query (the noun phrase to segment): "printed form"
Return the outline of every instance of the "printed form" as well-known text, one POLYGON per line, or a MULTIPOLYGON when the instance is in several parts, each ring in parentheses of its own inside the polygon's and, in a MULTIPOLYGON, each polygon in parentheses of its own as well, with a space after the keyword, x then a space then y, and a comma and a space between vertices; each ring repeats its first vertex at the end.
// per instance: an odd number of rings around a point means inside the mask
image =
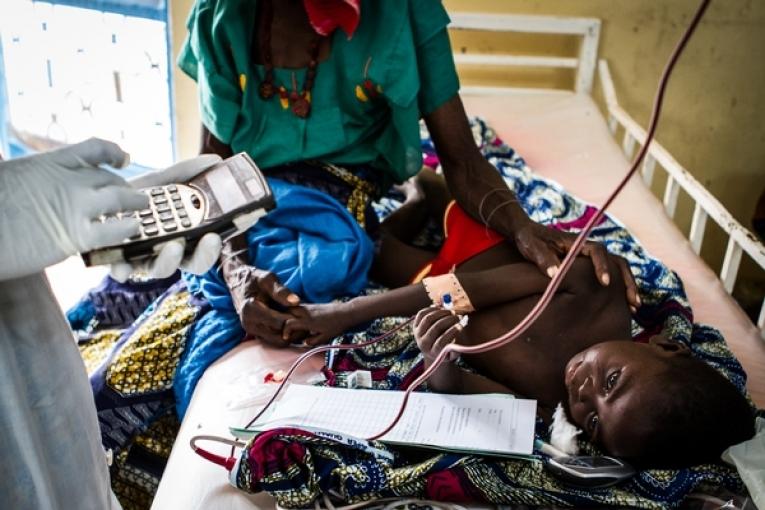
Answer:
MULTIPOLYGON (((536 400, 514 399, 511 395, 494 394, 457 395, 415 392, 411 394, 404 414, 395 427, 379 440, 390 443, 425 446, 452 451, 496 455, 530 455, 533 449, 536 409, 536 400)), ((403 392, 349 389, 294 385, 289 386, 274 407, 274 411, 251 428, 259 431, 284 426, 330 431, 358 438, 366 438, 381 432, 395 417, 403 398, 403 392)))

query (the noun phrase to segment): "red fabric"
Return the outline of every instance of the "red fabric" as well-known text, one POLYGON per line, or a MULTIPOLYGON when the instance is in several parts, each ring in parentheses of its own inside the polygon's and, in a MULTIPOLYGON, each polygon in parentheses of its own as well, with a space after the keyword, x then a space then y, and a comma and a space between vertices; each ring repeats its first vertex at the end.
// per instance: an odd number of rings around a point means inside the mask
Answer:
POLYGON ((414 277, 414 281, 418 281, 427 276, 436 276, 450 272, 456 267, 477 255, 504 241, 504 237, 495 231, 477 222, 464 211, 456 202, 452 202, 447 208, 444 217, 444 228, 446 236, 443 246, 434 260, 414 277))
POLYGON ((304 6, 312 26, 317 33, 323 36, 327 36, 334 32, 338 27, 342 28, 347 34, 349 39, 352 37, 358 25, 360 16, 360 0, 304 0, 304 6))
POLYGON ((426 482, 425 491, 428 498, 437 501, 444 501, 462 503, 471 503, 476 501, 476 498, 466 490, 466 486, 469 486, 469 479, 465 485, 460 474, 461 470, 454 469, 437 471, 426 476, 426 482))
POLYGON ((306 458, 308 454, 307 448, 298 442, 294 441, 287 442, 279 439, 279 435, 300 435, 310 437, 314 434, 302 430, 288 427, 284 427, 265 431, 259 434, 246 452, 246 459, 251 471, 251 483, 255 488, 262 480, 275 473, 286 472, 292 467, 296 466, 306 469, 306 458))

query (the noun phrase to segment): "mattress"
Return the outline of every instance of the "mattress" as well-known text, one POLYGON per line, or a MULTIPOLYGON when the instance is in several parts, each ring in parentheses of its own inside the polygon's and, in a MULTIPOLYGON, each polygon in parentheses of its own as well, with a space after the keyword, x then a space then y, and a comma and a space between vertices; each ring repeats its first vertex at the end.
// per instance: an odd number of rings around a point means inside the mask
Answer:
MULTIPOLYGON (((464 96, 464 103, 469 114, 481 116, 542 175, 553 179, 584 200, 600 203, 627 170, 628 163, 608 131, 602 116, 589 96, 555 93, 536 93, 504 96, 464 96)), ((209 368, 198 385, 154 502, 153 509, 198 508, 234 509, 273 508, 273 500, 267 495, 248 496, 228 485, 225 469, 196 457, 187 444, 194 434, 227 434, 227 426, 247 423, 256 408, 232 410, 227 407, 233 381, 240 380, 242 372, 258 377, 264 369, 274 370, 287 367, 300 351, 271 349, 252 342, 245 342, 209 368)), ((757 403, 765 407, 765 343, 760 340, 759 333, 740 308, 728 295, 715 275, 692 250, 688 242, 665 214, 662 205, 637 178, 625 190, 613 206, 611 213, 626 225, 647 250, 678 272, 684 281, 697 320, 721 329, 749 374, 749 388, 757 403)), ((298 377, 304 380, 322 366, 320 355, 303 368, 298 377)), ((221 454, 228 452, 224 446, 216 449, 221 454)))

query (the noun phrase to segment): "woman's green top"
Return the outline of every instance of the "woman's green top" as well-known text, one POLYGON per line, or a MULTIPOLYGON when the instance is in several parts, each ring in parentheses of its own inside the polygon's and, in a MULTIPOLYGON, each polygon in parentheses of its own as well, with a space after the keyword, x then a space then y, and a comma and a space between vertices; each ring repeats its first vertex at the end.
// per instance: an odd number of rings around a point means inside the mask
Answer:
MULTIPOLYGON (((257 92, 264 73, 263 67, 254 63, 251 50, 255 29, 256 0, 198 0, 188 19, 188 36, 177 60, 181 69, 198 83, 200 109, 203 123, 216 138, 229 145, 234 152, 247 151, 262 168, 303 160, 318 160, 338 164, 370 164, 384 172, 387 180, 402 181, 418 172, 422 163, 419 127, 419 117, 429 114, 457 93, 459 85, 446 28, 450 20, 440 0, 363 0, 359 27, 350 41, 340 29, 332 35, 330 56, 319 64, 311 96, 312 110, 306 119, 299 118, 282 105, 278 95, 264 101, 257 92), (377 94, 362 86, 368 78, 377 94), (365 92, 359 95, 357 85, 365 92)), ((274 85, 293 90, 293 75, 298 90, 302 90, 306 70, 274 69, 274 85)))

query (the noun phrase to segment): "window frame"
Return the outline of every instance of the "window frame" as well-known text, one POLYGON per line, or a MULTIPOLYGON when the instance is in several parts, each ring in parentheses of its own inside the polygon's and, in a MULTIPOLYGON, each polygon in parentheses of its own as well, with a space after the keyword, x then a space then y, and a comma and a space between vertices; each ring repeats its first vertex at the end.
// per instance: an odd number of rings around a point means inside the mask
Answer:
MULTIPOLYGON (((81 8, 164 22, 166 26, 165 35, 167 54, 168 99, 170 118, 171 151, 173 160, 177 160, 178 152, 174 90, 173 59, 171 25, 169 4, 166 0, 38 0, 50 4, 81 8)), ((9 122, 9 102, 6 84, 7 83, 2 42, 0 37, 0 155, 6 158, 18 157, 28 155, 35 152, 20 141, 10 136, 8 128, 9 122)), ((128 174, 139 173, 149 168, 133 163, 128 168, 128 174)), ((34 4, 38 1, 32 0, 34 4)))

